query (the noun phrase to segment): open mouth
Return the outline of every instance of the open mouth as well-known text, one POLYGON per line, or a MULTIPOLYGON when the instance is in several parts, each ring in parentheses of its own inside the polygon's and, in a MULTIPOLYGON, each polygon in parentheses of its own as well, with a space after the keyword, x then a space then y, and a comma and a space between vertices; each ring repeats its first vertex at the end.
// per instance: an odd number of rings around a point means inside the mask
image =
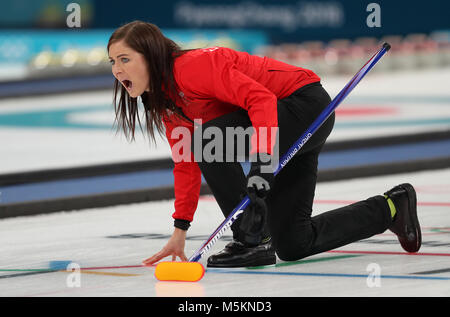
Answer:
POLYGON ((127 90, 130 90, 132 87, 132 82, 129 80, 123 80, 122 83, 127 90))

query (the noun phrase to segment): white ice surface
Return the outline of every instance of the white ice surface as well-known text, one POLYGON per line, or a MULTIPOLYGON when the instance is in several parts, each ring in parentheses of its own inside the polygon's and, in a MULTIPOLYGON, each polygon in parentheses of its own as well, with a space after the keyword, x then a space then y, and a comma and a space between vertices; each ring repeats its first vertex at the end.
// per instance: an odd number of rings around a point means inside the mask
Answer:
MULTIPOLYGON (((236 296, 240 297, 281 296, 296 297, 319 296, 450 296, 450 169, 443 170, 325 183, 319 183, 317 188, 314 215, 381 193, 398 183, 409 182, 416 186, 418 198, 418 211, 423 233, 423 244, 419 254, 409 255, 403 252, 394 235, 388 231, 380 235, 338 249, 339 253, 328 252, 312 256, 290 265, 278 260, 277 266, 254 269, 207 270, 202 280, 196 283, 176 282, 160 282, 155 279, 153 267, 126 267, 140 265, 141 261, 160 250, 164 245, 172 231, 172 218, 173 201, 162 201, 28 217, 0 219, 0 296, 179 296, 183 297, 204 296, 236 296), (22 276, 16 274, 31 273, 33 269, 47 269, 50 261, 71 261, 91 270, 80 271, 80 287, 67 287, 74 274, 66 271, 22 276), (367 282, 369 273, 366 268, 372 263, 379 265, 381 276, 379 287, 369 287, 367 282), (414 273, 444 269, 443 273, 414 273), (325 258, 329 259, 325 261, 314 261, 325 258)), ((189 230, 185 251, 189 257, 214 230, 222 220, 220 211, 212 197, 206 196, 201 199, 193 224, 189 230)), ((228 242, 220 239, 208 255, 218 251, 228 242)), ((206 258, 200 261, 205 264, 206 258)))

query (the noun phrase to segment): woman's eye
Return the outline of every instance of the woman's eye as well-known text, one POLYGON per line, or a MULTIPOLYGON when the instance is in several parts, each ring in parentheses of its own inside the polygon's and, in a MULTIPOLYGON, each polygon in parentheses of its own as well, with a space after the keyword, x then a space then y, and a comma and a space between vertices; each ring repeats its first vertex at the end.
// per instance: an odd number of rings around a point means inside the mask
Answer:
POLYGON ((114 65, 114 60, 111 60, 109 61, 111 65, 114 65))
POLYGON ((130 60, 127 58, 123 58, 120 60, 124 63, 126 63, 130 60))

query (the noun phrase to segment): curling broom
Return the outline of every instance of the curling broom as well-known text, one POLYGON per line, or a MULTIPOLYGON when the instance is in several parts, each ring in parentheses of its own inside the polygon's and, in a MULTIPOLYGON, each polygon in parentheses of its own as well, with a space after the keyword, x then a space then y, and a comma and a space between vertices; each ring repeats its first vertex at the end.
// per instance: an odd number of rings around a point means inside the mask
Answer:
MULTIPOLYGON (((155 276, 158 280, 167 281, 188 281, 192 282, 199 281, 203 276, 205 271, 203 265, 198 262, 211 248, 215 243, 243 212, 250 202, 250 200, 247 195, 240 203, 191 257, 188 262, 160 262, 156 267, 155 272, 155 276)), ((330 103, 310 126, 281 159, 277 167, 274 172, 275 177, 280 171, 304 145, 329 117, 337 107, 379 60, 391 47, 388 43, 384 43, 381 49, 372 56, 369 60, 355 75, 351 80, 330 103)))

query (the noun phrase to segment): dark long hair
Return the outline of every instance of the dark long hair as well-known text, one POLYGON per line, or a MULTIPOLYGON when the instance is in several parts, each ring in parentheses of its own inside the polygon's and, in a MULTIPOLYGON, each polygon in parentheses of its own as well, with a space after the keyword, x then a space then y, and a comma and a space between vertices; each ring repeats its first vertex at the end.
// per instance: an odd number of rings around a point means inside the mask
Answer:
MULTIPOLYGON (((155 141, 155 129, 161 136, 164 132, 163 117, 168 110, 181 115, 181 111, 176 105, 176 99, 179 98, 177 85, 173 75, 174 62, 175 58, 185 53, 175 42, 165 37, 157 26, 150 23, 139 21, 135 21, 124 25, 115 30, 109 39, 107 49, 114 43, 123 40, 130 48, 143 55, 146 61, 149 75, 149 84, 150 92, 144 92, 141 96, 145 111, 144 113, 145 117, 146 131, 153 141, 155 141)), ((114 97, 113 102, 115 110, 115 123, 118 129, 123 131, 128 140, 134 140, 135 136, 136 120, 142 131, 142 125, 139 116, 137 98, 132 98, 121 84, 116 78, 114 85, 114 97)))

